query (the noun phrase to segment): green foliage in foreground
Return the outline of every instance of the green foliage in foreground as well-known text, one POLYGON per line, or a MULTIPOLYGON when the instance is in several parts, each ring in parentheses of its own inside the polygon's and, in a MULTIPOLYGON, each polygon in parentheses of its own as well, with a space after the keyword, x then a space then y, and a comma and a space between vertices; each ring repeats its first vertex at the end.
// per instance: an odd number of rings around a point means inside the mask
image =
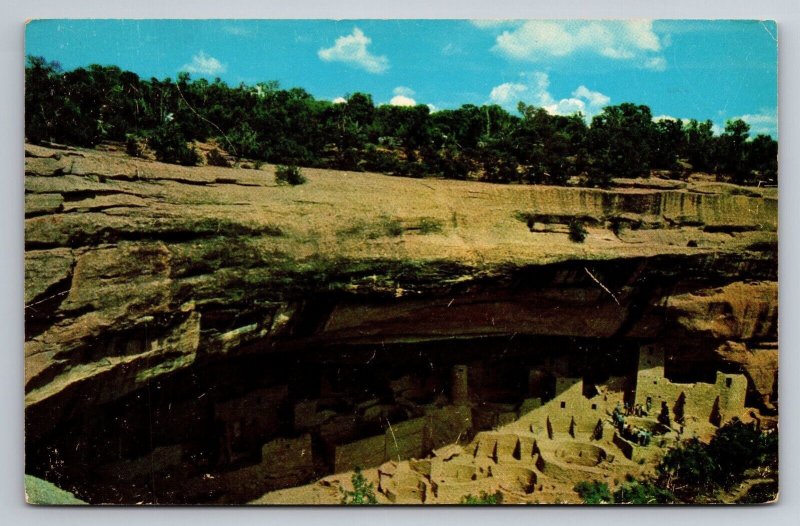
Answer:
POLYGON ((607 484, 595 481, 591 482, 585 481, 581 481, 573 488, 583 500, 585 504, 605 504, 613 502, 613 500, 609 488, 607 484))
POLYGON ((481 495, 476 497, 471 494, 464 496, 461 501, 461 504, 472 505, 497 505, 502 503, 502 495, 499 491, 494 494, 488 494, 485 492, 481 492, 481 495))
POLYGON ((720 492, 730 491, 749 478, 766 478, 770 481, 754 485, 739 501, 743 503, 762 503, 774 500, 777 495, 778 436, 776 432, 762 432, 752 425, 735 420, 719 429, 708 445, 694 438, 667 452, 656 470, 658 474, 653 478, 639 481, 630 480, 621 486, 611 495, 605 483, 582 481, 573 488, 587 504, 611 503, 626 504, 705 503, 718 502, 720 492))
POLYGON ((29 475, 25 475, 25 487, 26 499, 29 504, 46 505, 86 505, 87 503, 77 498, 69 492, 61 489, 49 482, 29 475))
POLYGON ((340 502, 345 505, 372 505, 377 504, 377 500, 372 483, 366 480, 360 468, 356 468, 351 480, 354 488, 352 491, 342 490, 343 496, 340 502))
POLYGON ((729 490, 747 478, 747 471, 758 468, 766 474, 777 474, 778 450, 778 435, 774 432, 763 433, 754 426, 735 420, 719 429, 708 445, 702 443, 696 439, 691 439, 681 446, 670 450, 664 458, 658 468, 660 485, 677 494, 681 499, 691 501, 695 499, 710 496, 718 490, 729 490))
POLYGON ((676 498, 674 494, 648 481, 641 482, 637 481, 632 481, 624 484, 613 493, 613 502, 619 504, 635 504, 639 505, 648 504, 667 504, 676 502, 676 498))

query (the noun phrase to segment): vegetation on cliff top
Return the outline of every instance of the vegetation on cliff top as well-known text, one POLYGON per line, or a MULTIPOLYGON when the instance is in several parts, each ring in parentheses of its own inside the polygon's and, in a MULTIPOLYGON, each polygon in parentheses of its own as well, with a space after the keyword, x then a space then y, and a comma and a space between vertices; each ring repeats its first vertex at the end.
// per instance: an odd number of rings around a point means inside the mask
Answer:
POLYGON ((749 127, 743 120, 728 121, 721 135, 714 135, 712 121, 654 120, 649 107, 628 103, 606 107, 587 124, 582 115, 553 116, 542 108, 520 104, 516 116, 495 105, 465 105, 457 109, 432 112, 427 106, 402 107, 387 105, 375 106, 370 94, 354 93, 342 104, 316 99, 301 88, 280 89, 277 82, 231 87, 219 80, 192 79, 184 72, 175 79, 145 79, 114 66, 93 65, 68 71, 41 57, 28 57, 26 72, 26 138, 32 142, 53 142, 89 147, 106 140, 127 141, 129 152, 140 153, 140 143, 147 143, 164 162, 193 165, 198 162, 197 154, 186 142, 214 138, 237 159, 246 158, 280 164, 382 172, 412 177, 432 176, 509 183, 563 184, 575 176, 579 185, 606 186, 612 177, 647 177, 651 170, 664 170, 679 178, 691 170, 717 173, 718 178, 746 184, 777 181, 777 142, 763 134, 751 139, 749 127))

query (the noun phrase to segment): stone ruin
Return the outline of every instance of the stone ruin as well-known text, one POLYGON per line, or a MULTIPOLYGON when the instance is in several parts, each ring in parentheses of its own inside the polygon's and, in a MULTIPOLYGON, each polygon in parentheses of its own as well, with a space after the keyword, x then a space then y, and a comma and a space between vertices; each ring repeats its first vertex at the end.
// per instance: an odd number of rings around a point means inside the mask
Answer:
MULTIPOLYGON (((467 495, 502 493, 504 503, 545 502, 567 499, 576 483, 582 480, 622 479, 625 474, 642 472, 658 462, 667 449, 689 434, 707 437, 719 426, 736 417, 744 417, 747 383, 744 375, 716 373, 715 383, 679 383, 668 380, 664 373, 665 355, 663 348, 644 344, 639 350, 635 374, 629 376, 610 376, 603 384, 586 386, 583 378, 568 376, 569 365, 565 359, 557 359, 529 372, 529 392, 542 392, 549 377, 555 384, 554 396, 525 398, 518 406, 512 418, 502 405, 495 411, 495 428, 489 432, 475 429, 476 415, 486 411, 469 388, 469 367, 461 364, 452 368, 451 405, 432 416, 411 420, 394 427, 394 436, 390 432, 336 447, 336 474, 317 482, 317 489, 327 488, 332 499, 333 489, 345 484, 351 469, 379 466, 369 473, 386 502, 406 504, 437 503, 458 503, 467 495), (643 444, 614 425, 613 413, 624 407, 624 419, 629 427, 646 431, 653 439, 643 444), (439 447, 430 432, 433 422, 462 424, 450 427, 449 444, 439 447), (661 401, 668 405, 670 425, 658 421, 661 401), (478 431, 473 440, 458 441, 470 431, 478 431), (641 412, 634 416, 633 407, 641 412)), ((449 435, 438 435, 443 444, 449 435)))

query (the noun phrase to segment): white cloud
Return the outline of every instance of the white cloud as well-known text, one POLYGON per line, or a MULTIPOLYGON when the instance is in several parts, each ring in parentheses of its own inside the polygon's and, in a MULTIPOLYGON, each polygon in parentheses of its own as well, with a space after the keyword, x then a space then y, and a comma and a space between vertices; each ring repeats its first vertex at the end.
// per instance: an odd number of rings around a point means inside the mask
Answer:
POLYGON ((433 104, 426 104, 426 105, 429 109, 430 113, 434 113, 438 111, 439 109, 438 107, 433 104))
POLYGON ((586 99, 591 106, 594 106, 599 108, 608 105, 610 101, 610 97, 599 92, 590 90, 586 86, 582 85, 572 92, 572 96, 586 99))
POLYGON ((666 70, 667 64, 665 58, 660 56, 648 58, 644 61, 643 66, 645 69, 649 69, 655 71, 662 71, 666 70))
POLYGON ((610 97, 598 91, 594 91, 582 85, 575 89, 569 98, 555 99, 549 90, 549 76, 543 72, 522 73, 520 82, 507 82, 494 87, 491 91, 489 97, 491 102, 502 106, 511 111, 515 110, 519 101, 543 108, 549 113, 555 115, 568 115, 580 112, 589 117, 598 113, 602 108, 610 102, 610 97))
POLYGON ((519 60, 538 61, 556 57, 564 57, 578 52, 591 53, 615 60, 638 60, 643 67, 660 71, 666 68, 666 60, 657 54, 661 52, 663 44, 659 37, 653 30, 652 22, 647 20, 617 21, 560 21, 530 20, 515 28, 503 31, 497 38, 493 50, 510 58, 519 60))
POLYGON ((759 134, 771 135, 774 139, 777 135, 778 125, 777 113, 774 111, 770 111, 762 110, 762 113, 752 114, 746 114, 730 118, 730 120, 740 119, 746 122, 750 127, 750 136, 754 137, 759 134))
POLYGON ((416 92, 412 89, 404 86, 398 86, 393 89, 393 94, 396 95, 400 95, 404 96, 409 97, 413 96, 416 92))
POLYGON ((391 98, 389 104, 393 106, 414 106, 417 104, 414 99, 404 95, 396 95, 391 98))
POLYGON ((338 37, 332 47, 318 50, 318 55, 321 60, 328 62, 343 62, 365 70, 371 73, 381 73, 385 71, 389 68, 389 59, 385 56, 377 56, 369 52, 368 47, 372 40, 368 37, 358 28, 354 28, 352 34, 344 36, 338 37))
POLYGON ((490 99, 493 103, 503 106, 512 106, 522 98, 529 89, 527 85, 519 83, 503 83, 503 84, 496 86, 491 90, 490 99))
POLYGON ((348 101, 344 98, 342 97, 338 97, 332 100, 333 105, 334 104, 346 104, 347 102, 348 101))
POLYGON ((217 59, 200 51, 199 53, 193 56, 191 62, 182 66, 181 70, 191 73, 206 75, 217 75, 226 71, 226 66, 217 59))

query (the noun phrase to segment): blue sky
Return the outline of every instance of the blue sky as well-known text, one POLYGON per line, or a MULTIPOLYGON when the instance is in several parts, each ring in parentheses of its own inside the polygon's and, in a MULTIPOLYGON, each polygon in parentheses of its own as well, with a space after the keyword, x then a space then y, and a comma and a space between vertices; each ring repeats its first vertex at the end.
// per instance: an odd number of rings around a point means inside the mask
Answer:
POLYGON ((230 84, 277 80, 283 88, 302 87, 318 98, 334 100, 359 90, 372 94, 376 103, 427 104, 436 109, 454 108, 464 104, 498 103, 514 112, 519 100, 564 115, 578 110, 591 117, 605 105, 632 102, 649 105, 655 117, 710 119, 720 127, 730 118, 743 118, 751 125, 752 133, 767 133, 777 137, 777 28, 773 22, 745 21, 610 20, 552 21, 376 20, 317 21, 313 20, 256 21, 252 20, 40 20, 27 24, 26 53, 59 61, 65 69, 92 64, 117 65, 145 77, 174 77, 178 71, 189 71, 193 77, 221 78, 230 84))

